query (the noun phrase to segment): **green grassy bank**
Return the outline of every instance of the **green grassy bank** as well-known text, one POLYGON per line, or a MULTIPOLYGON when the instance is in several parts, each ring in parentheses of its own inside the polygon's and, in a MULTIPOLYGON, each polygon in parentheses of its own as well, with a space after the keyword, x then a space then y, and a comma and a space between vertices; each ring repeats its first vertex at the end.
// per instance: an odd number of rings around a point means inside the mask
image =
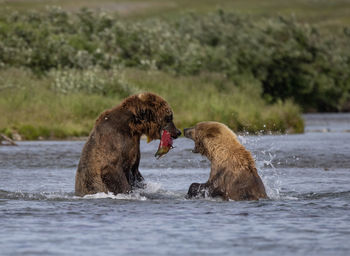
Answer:
POLYGON ((171 75, 158 71, 142 71, 135 69, 111 70, 92 69, 83 71, 71 70, 50 72, 47 76, 39 78, 30 72, 19 69, 9 69, 0 71, 0 87, 4 88, 0 92, 0 131, 5 133, 11 137, 15 133, 19 133, 24 139, 53 138, 64 138, 72 136, 87 136, 96 118, 104 109, 113 107, 129 94, 145 91, 152 91, 164 97, 172 105, 176 125, 181 128, 187 127, 204 120, 217 120, 225 123, 238 132, 246 131, 251 133, 272 131, 277 132, 303 132, 303 124, 299 108, 290 102, 270 104, 265 103, 256 87, 249 84, 239 87, 232 86, 219 75, 207 75, 180 77, 171 75))

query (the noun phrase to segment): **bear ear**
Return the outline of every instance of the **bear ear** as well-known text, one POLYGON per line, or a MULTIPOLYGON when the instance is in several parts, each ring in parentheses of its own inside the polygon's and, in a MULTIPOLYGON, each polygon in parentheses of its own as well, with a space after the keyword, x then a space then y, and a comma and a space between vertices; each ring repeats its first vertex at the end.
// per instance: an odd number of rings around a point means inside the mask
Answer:
POLYGON ((147 94, 145 93, 141 93, 136 96, 142 101, 145 101, 147 97, 147 94))
POLYGON ((211 126, 213 127, 209 127, 206 132, 206 137, 208 138, 212 138, 216 137, 221 133, 219 127, 215 126, 211 126))

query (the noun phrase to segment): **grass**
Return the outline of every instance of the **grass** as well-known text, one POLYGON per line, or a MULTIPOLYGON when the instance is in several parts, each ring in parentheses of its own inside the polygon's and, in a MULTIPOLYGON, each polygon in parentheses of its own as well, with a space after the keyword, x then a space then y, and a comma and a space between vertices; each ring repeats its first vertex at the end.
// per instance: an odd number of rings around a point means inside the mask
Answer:
POLYGON ((126 76, 128 81, 138 87, 140 91, 150 90, 161 95, 169 101, 176 115, 176 124, 180 127, 187 127, 204 120, 211 120, 223 122, 230 126, 234 130, 239 132, 246 131, 255 133, 256 132, 272 131, 277 132, 303 132, 303 124, 299 115, 300 109, 290 102, 283 103, 279 102, 273 105, 266 104, 260 95, 259 87, 251 84, 247 82, 245 86, 237 87, 228 82, 220 75, 210 74, 203 74, 199 76, 185 77, 181 77, 171 76, 161 72, 153 71, 149 72, 133 70, 126 70, 126 76))
MULTIPOLYGON (((303 122, 300 116, 300 111, 298 107, 290 102, 283 103, 279 102, 273 105, 267 105, 260 96, 260 92, 254 86, 236 87, 228 84, 220 75, 210 74, 203 74, 199 76, 177 77, 158 71, 142 71, 135 69, 116 70, 117 76, 122 76, 123 83, 115 84, 116 87, 123 87, 123 90, 114 90, 115 93, 108 94, 92 92, 76 92, 67 94, 57 91, 54 86, 55 82, 53 76, 39 78, 24 70, 18 69, 0 70, 0 88, 8 87, 2 90, 0 96, 0 130, 11 136, 15 133, 19 133, 24 139, 53 138, 64 138, 74 136, 86 136, 93 126, 95 119, 103 110, 113 107, 121 101, 126 91, 134 93, 145 91, 155 92, 165 98, 173 108, 175 115, 175 123, 180 128, 191 126, 200 121, 209 120, 222 121, 238 132, 299 132, 303 132, 303 122)), ((102 79, 107 79, 112 74, 101 71, 95 71, 94 75, 102 79)), ((76 70, 66 72, 77 75, 76 70)))
POLYGON ((53 92, 49 87, 52 82, 49 78, 40 79, 25 71, 13 69, 0 72, 1 84, 11 85, 11 87, 1 91, 0 102, 0 130, 16 132, 23 136, 26 139, 36 139, 40 136, 47 138, 61 138, 69 136, 82 136, 87 135, 93 124, 93 120, 97 117, 102 110, 113 105, 115 101, 111 98, 106 98, 96 95, 85 95, 82 93, 74 93, 68 96, 53 92))

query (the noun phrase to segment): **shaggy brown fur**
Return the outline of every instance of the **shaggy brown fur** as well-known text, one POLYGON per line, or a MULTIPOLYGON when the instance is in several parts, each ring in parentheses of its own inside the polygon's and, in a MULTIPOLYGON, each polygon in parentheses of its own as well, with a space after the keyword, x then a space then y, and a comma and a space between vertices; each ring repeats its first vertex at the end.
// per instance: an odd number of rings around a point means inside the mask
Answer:
POLYGON ((97 120, 83 149, 76 175, 75 186, 75 194, 79 196, 100 192, 127 193, 135 186, 142 184, 143 178, 138 169, 140 158, 140 137, 144 134, 148 136, 151 140, 160 139, 160 134, 163 129, 168 131, 175 140, 181 133, 175 126, 172 120, 173 116, 172 110, 166 101, 159 96, 151 93, 143 93, 128 97, 122 103, 115 107, 102 113, 97 120))
POLYGON ((236 136, 226 125, 215 122, 202 122, 191 128, 184 129, 184 133, 185 137, 192 139, 195 143, 194 153, 199 153, 207 157, 211 162, 211 170, 209 180, 203 184, 195 183, 191 184, 188 193, 188 197, 200 197, 209 196, 214 197, 219 196, 226 200, 257 200, 260 198, 267 198, 264 186, 257 172, 254 160, 250 152, 241 145, 236 136))

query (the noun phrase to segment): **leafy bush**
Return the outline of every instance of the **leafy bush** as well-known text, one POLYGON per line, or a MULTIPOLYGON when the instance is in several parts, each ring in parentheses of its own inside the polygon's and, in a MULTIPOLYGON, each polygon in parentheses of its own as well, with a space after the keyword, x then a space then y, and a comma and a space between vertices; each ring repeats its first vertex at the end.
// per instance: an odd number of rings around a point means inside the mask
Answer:
POLYGON ((116 69, 108 70, 103 70, 100 68, 94 67, 96 68, 81 70, 74 69, 66 70, 53 70, 47 75, 54 80, 50 88, 57 92, 65 94, 71 93, 75 93, 80 92, 88 94, 113 95, 117 94, 121 97, 126 97, 139 91, 137 88, 127 83, 122 72, 116 69))
MULTIPOLYGON (((241 82, 249 80, 262 87, 262 94, 267 102, 273 103, 282 100, 292 99, 306 110, 333 111, 343 110, 350 100, 350 37, 349 28, 336 36, 321 34, 316 27, 299 24, 292 18, 275 17, 256 20, 250 17, 220 11, 202 16, 188 14, 171 21, 155 19, 138 22, 130 22, 102 13, 98 13, 85 9, 76 14, 67 13, 56 7, 48 12, 19 14, 15 13, 0 17, 0 67, 27 67, 39 74, 44 74, 53 69, 64 70, 69 69, 92 70, 96 67, 107 70, 122 66, 146 69, 157 69, 176 74, 187 75, 194 75, 205 72, 215 72, 223 74, 236 85, 242 86, 241 82)), ((97 82, 95 89, 99 90, 101 83, 97 82)))

